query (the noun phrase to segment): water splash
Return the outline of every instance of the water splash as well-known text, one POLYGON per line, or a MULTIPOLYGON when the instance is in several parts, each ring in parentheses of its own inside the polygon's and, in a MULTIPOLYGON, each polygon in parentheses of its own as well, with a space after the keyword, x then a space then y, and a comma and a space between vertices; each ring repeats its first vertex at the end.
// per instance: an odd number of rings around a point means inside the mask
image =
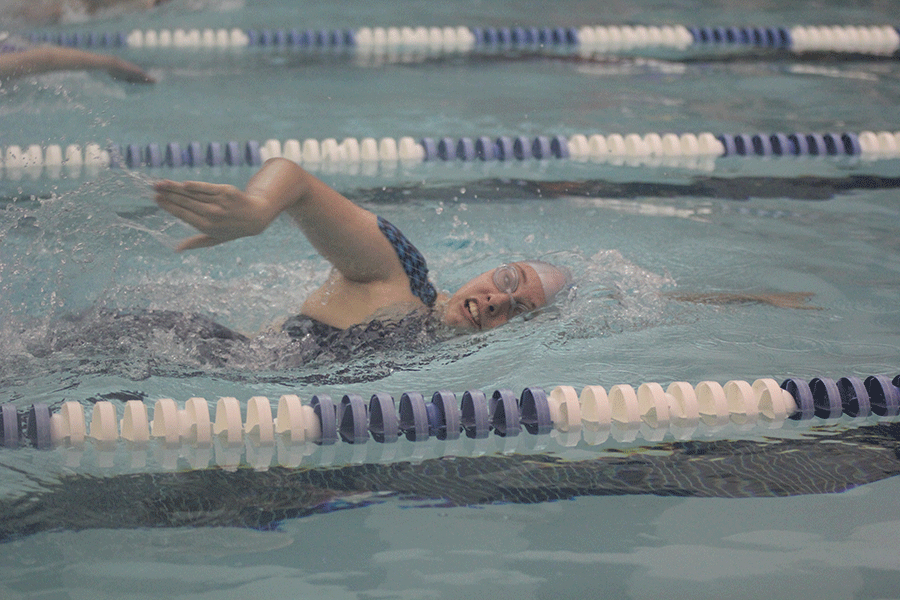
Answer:
POLYGON ((558 254, 548 259, 569 268, 575 275, 575 284, 559 307, 560 328, 564 339, 581 339, 598 337, 656 326, 671 322, 680 314, 663 292, 676 284, 669 274, 658 274, 648 270, 627 259, 618 250, 602 250, 588 257, 573 253, 558 254))

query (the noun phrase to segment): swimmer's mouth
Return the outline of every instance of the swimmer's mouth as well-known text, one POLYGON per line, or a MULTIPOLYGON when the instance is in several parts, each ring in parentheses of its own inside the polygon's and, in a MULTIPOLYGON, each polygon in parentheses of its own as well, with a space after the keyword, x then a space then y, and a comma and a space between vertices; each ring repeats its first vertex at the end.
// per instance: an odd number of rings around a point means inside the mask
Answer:
POLYGON ((465 307, 469 313, 471 317, 474 324, 481 330, 480 314, 477 303, 472 300, 465 300, 465 307))

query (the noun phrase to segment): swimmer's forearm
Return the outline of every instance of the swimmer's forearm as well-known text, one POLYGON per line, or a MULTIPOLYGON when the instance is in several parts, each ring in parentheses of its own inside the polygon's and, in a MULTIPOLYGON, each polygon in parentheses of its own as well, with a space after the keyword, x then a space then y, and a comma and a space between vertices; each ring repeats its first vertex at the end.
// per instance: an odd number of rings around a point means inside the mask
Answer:
POLYGON ((137 66, 112 56, 91 53, 72 48, 64 48, 47 46, 15 53, 0 55, 0 78, 9 79, 31 75, 36 75, 54 71, 77 70, 104 70, 114 77, 135 82, 149 83, 154 80, 137 66))
POLYGON ((246 188, 247 195, 265 197, 275 213, 286 212, 304 229, 318 229, 322 226, 332 226, 331 220, 345 220, 363 213, 369 213, 290 160, 278 158, 267 161, 263 166, 249 181, 246 188))
POLYGON ((247 185, 247 195, 265 197, 272 212, 285 212, 291 216, 313 246, 349 280, 359 282, 386 281, 405 276, 395 252, 379 229, 376 215, 356 204, 294 163, 285 159, 272 159, 266 163, 247 185))
POLYGON ((48 72, 67 68, 65 64, 74 64, 73 56, 69 53, 59 53, 56 49, 47 47, 0 55, 0 78, 9 79, 48 72))

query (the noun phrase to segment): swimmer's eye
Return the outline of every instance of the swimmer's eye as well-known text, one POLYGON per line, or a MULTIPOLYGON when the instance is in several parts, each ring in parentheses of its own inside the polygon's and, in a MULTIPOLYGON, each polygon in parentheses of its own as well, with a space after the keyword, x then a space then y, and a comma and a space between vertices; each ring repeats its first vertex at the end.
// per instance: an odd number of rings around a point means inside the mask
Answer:
POLYGON ((527 313, 531 310, 525 303, 518 301, 517 300, 513 306, 512 317, 527 313))
POLYGON ((517 290, 519 282, 519 277, 518 272, 514 266, 504 264, 497 268, 492 275, 492 279, 494 283, 501 292, 512 294, 517 290))

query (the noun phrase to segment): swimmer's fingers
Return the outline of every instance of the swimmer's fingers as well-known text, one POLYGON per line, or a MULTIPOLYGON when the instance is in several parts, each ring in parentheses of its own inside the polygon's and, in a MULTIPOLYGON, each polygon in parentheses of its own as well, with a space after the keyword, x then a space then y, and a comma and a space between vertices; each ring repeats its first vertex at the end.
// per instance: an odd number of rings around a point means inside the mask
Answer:
POLYGON ((172 201, 182 203, 179 198, 205 203, 214 202, 218 199, 222 199, 230 193, 236 190, 233 186, 192 181, 178 182, 167 180, 160 180, 153 185, 156 192, 172 199, 172 201))
POLYGON ((233 186, 195 182, 178 183, 162 180, 153 186, 157 190, 156 201, 159 206, 174 216, 197 229, 205 235, 187 240, 180 249, 199 248, 261 233, 278 215, 278 207, 262 197, 249 195, 233 186))
POLYGON ((159 206, 177 218, 203 232, 217 233, 220 235, 211 235, 207 233, 202 233, 185 239, 176 247, 176 251, 181 252, 187 250, 203 248, 220 244, 243 236, 239 233, 222 231, 210 219, 202 215, 195 213, 165 199, 157 198, 157 202, 159 206))
POLYGON ((138 66, 132 63, 116 58, 110 58, 107 67, 107 71, 112 78, 133 83, 141 83, 148 84, 155 83, 155 79, 138 66))
POLYGON ((156 201, 159 206, 174 216, 198 229, 203 230, 211 225, 203 213, 203 205, 198 204, 192 200, 188 201, 174 199, 170 196, 157 195, 156 201))
POLYGON ((225 184, 216 184, 207 182, 195 181, 186 181, 182 183, 183 193, 196 198, 200 201, 211 201, 217 198, 224 199, 235 194, 241 194, 240 190, 231 185, 225 184))
POLYGON ((182 182, 161 181, 154 186, 157 192, 157 199, 161 198, 179 206, 191 212, 219 219, 234 217, 243 219, 260 210, 263 204, 232 185, 190 181, 182 182))
POLYGON ((222 243, 224 240, 213 238, 205 234, 200 234, 183 240, 176 248, 176 251, 180 252, 188 250, 210 247, 222 243))
POLYGON ((157 192, 156 199, 157 204, 175 216, 202 230, 210 225, 209 219, 224 215, 235 203, 228 199, 228 191, 221 186, 212 187, 208 184, 203 184, 199 182, 190 182, 180 183, 164 181, 157 183, 154 187, 157 192))

